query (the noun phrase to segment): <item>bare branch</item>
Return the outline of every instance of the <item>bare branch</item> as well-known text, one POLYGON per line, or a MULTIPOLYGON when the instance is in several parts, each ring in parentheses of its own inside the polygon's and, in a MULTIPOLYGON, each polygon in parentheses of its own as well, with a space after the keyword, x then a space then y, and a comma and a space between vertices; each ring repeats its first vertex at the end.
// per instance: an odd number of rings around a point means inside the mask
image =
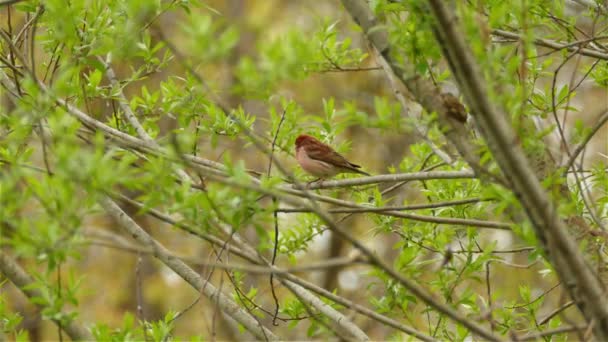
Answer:
MULTIPOLYGON (((266 267, 253 264, 221 263, 223 262, 210 262, 202 259, 185 256, 179 256, 172 253, 172 256, 192 265, 239 271, 254 274, 280 274, 295 273, 315 271, 321 271, 338 266, 354 266, 363 262, 363 261, 353 257, 343 257, 328 259, 317 263, 313 263, 286 268, 270 267, 266 267)), ((117 249, 133 253, 154 254, 154 252, 151 248, 147 248, 136 246, 123 240, 118 243, 99 240, 91 240, 89 243, 93 245, 117 249)))
POLYGON ((570 301, 566 303, 557 308, 550 313, 544 318, 539 321, 538 325, 542 325, 547 323, 554 317, 566 309, 574 305, 574 301, 570 301))
MULTIPOLYGON (((422 204, 417 204, 405 206, 370 207, 368 208, 354 208, 332 209, 328 209, 328 213, 373 213, 389 211, 403 211, 416 210, 431 209, 477 203, 484 201, 483 199, 477 198, 468 199, 422 204)), ((310 212, 310 210, 306 208, 278 208, 277 211, 287 213, 310 212)))
MULTIPOLYGON (((586 48, 581 48, 581 45, 587 41, 578 42, 574 44, 570 44, 560 43, 548 40, 536 38, 533 42, 538 45, 556 50, 561 50, 566 49, 566 50, 590 57, 596 58, 604 60, 608 60, 608 54, 602 52, 594 49, 586 48)), ((492 34, 509 39, 517 40, 518 41, 523 39, 519 34, 502 30, 496 29, 492 30, 492 34)))
POLYGON ((447 179, 471 179, 475 178, 474 172, 467 170, 461 171, 437 171, 419 172, 396 174, 391 174, 336 180, 318 182, 310 184, 307 188, 311 190, 320 189, 324 189, 342 187, 350 187, 364 185, 405 181, 420 180, 447 179))
POLYGON ((515 338, 516 341, 537 341, 542 339, 545 337, 549 337, 554 335, 566 333, 570 332, 581 331, 588 327, 584 325, 580 325, 578 326, 569 326, 561 327, 536 333, 530 334, 520 337, 515 338))

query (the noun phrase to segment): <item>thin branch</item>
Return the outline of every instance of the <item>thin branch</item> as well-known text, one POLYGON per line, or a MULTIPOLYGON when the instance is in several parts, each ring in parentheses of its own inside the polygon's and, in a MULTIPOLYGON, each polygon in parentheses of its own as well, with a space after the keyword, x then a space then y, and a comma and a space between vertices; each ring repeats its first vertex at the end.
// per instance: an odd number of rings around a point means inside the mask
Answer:
POLYGON ((526 335, 521 337, 517 337, 513 340, 518 341, 538 341, 546 337, 550 337, 554 335, 561 334, 578 331, 582 331, 588 327, 585 325, 579 325, 577 326, 566 326, 540 332, 526 335))
MULTIPOLYGON (((155 148, 160 148, 157 142, 150 136, 139 122, 135 114, 131 109, 128 103, 128 101, 122 89, 110 64, 109 60, 105 61, 100 57, 97 59, 106 67, 106 74, 112 86, 118 89, 118 103, 123 112, 123 113, 127 120, 137 133, 139 137, 147 143, 155 148)), ((192 181, 188 174, 183 170, 179 168, 175 170, 182 181, 192 181)))
POLYGON ((473 179, 476 177, 474 172, 469 170, 465 170, 461 171, 439 171, 417 172, 397 174, 391 174, 353 178, 338 180, 325 181, 312 183, 307 188, 311 190, 344 187, 349 187, 373 184, 390 183, 403 181, 422 180, 451 179, 473 179))
MULTIPOLYGON (((415 210, 430 209, 478 203, 484 201, 490 201, 490 199, 471 198, 467 199, 423 204, 419 204, 404 206, 370 207, 372 208, 353 208, 331 209, 326 210, 330 213, 372 213, 390 211, 402 211, 415 210)), ((290 213, 311 212, 306 208, 278 208, 277 212, 290 213)))
MULTIPOLYGON (((30 26, 36 22, 39 18, 40 15, 44 12, 44 8, 43 6, 39 6, 36 13, 26 22, 17 34, 14 39, 15 43, 19 42, 22 38, 26 38, 27 33, 30 26)), ((36 69, 32 69, 33 72, 36 69)), ((21 62, 24 63, 24 61, 21 62)))
MULTIPOLYGON (((558 117, 557 110, 558 103, 556 103, 557 99, 556 90, 557 86, 556 85, 558 76, 560 71, 566 64, 572 58, 577 55, 574 51, 565 58, 562 61, 558 66, 553 73, 552 81, 551 86, 551 111, 557 130, 560 146, 562 146, 566 152, 567 155, 570 156, 570 152, 564 132, 564 128, 562 126, 558 117)), ((571 93, 569 93, 567 97, 569 98, 571 93)), ((559 104, 561 104, 561 99, 559 104)), ((565 122, 565 115, 564 120, 565 122)))
POLYGON ((581 153, 586 147, 589 142, 595 135, 608 121, 608 110, 602 109, 603 114, 600 115, 596 121, 596 122, 592 127, 591 131, 585 137, 573 150, 569 159, 564 165, 566 170, 568 170, 574 165, 575 161, 581 153))
MULTIPOLYGON (((576 42, 577 43, 568 44, 560 43, 544 39, 535 38, 533 42, 538 45, 556 50, 561 50, 565 49, 571 52, 575 52, 585 56, 592 57, 605 60, 608 60, 608 54, 602 52, 594 49, 586 48, 582 48, 579 46, 587 42, 586 41, 576 42)), ((523 39, 523 37, 516 33, 511 32, 497 29, 492 30, 492 34, 502 37, 519 41, 523 39)))
POLYGON ((109 80, 111 85, 117 90, 118 99, 118 103, 123 112, 124 115, 127 120, 135 130, 138 136, 145 141, 153 146, 158 147, 158 145, 154 139, 150 136, 139 122, 135 114, 131 109, 129 105, 129 101, 124 94, 121 87, 111 66, 109 60, 104 61, 101 57, 98 57, 99 62, 103 64, 106 70, 106 75, 109 80))
MULTIPOLYGON (((272 141, 269 162, 267 170, 267 177, 270 177, 272 168, 276 143, 281 128, 286 116, 287 108, 284 108, 275 133, 272 141)), ((273 212, 274 234, 274 241, 272 254, 271 265, 275 265, 276 260, 279 247, 279 226, 278 213, 276 210, 273 212)), ((275 303, 275 310, 273 316, 273 325, 277 326, 276 320, 280 309, 279 301, 277 297, 275 289, 273 280, 274 278, 274 274, 270 274, 269 281, 271 289, 271 293, 275 303)), ((274 207, 278 206, 277 199, 276 197, 272 197, 274 207)))
POLYGON ((486 273, 485 282, 486 280, 486 291, 487 295, 488 311, 488 319, 490 326, 491 331, 495 331, 495 325, 493 317, 493 304, 491 288, 490 267, 491 261, 493 260, 489 260, 485 265, 486 273))
POLYGON ((322 73, 343 72, 360 72, 373 71, 382 70, 382 68, 380 67, 349 67, 343 68, 345 67, 341 67, 337 68, 335 67, 333 68, 324 69, 318 70, 311 70, 314 72, 322 73))
POLYGON ((558 287, 561 283, 558 282, 558 283, 546 291, 545 291, 534 299, 524 304, 509 306, 504 307, 507 309, 517 309, 527 307, 532 304, 543 298, 549 293, 558 287))
MULTIPOLYGON (((468 219, 432 216, 413 214, 405 213, 397 211, 385 211, 383 210, 378 212, 379 215, 382 215, 411 220, 416 221, 439 224, 444 224, 458 226, 466 226, 482 228, 487 228, 505 230, 511 230, 513 224, 494 221, 489 221, 473 219, 468 219)), ((300 212, 316 212, 311 208, 305 208, 300 212)), ((371 209, 362 205, 358 205, 357 208, 362 209, 371 209)), ((330 209, 328 213, 332 212, 330 209)), ((364 210, 363 212, 368 212, 364 210)))
MULTIPOLYGON (((259 186, 257 183, 245 183, 222 177, 215 174, 207 174, 211 180, 230 186, 243 189, 247 189, 271 196, 282 198, 285 203, 307 208, 319 216, 327 225, 331 230, 338 229, 343 232, 341 228, 337 227, 330 217, 328 213, 315 206, 315 202, 303 202, 299 199, 285 196, 281 196, 279 192, 259 186)), ((417 221, 444 224, 468 226, 498 229, 507 230, 511 230, 511 225, 507 223, 469 219, 428 216, 389 211, 381 213, 384 215, 413 220, 417 221)), ((348 234, 344 236, 359 249, 364 248, 358 241, 348 234)), ((353 206, 360 208, 364 208, 366 206, 356 205, 353 206)), ((198 166, 192 164, 193 168, 198 166)), ((386 265, 382 264, 382 267, 387 267, 386 265)), ((200 171, 205 172, 202 168, 200 171)))
MULTIPOLYGON (((313 263, 286 268, 268 267, 251 264, 243 264, 205 261, 199 258, 195 258, 184 256, 179 256, 172 253, 172 257, 181 259, 183 261, 196 266, 201 266, 255 274, 289 274, 306 272, 323 271, 329 268, 349 266, 355 266, 361 264, 365 264, 365 262, 354 257, 343 257, 328 259, 321 262, 313 263)), ((136 246, 123 241, 119 244, 109 242, 101 240, 92 240, 85 243, 87 243, 98 246, 117 249, 132 253, 139 253, 153 255, 153 249, 136 246)))
POLYGON ((574 305, 574 301, 570 301, 566 303, 557 308, 550 313, 537 324, 542 325, 543 325, 547 323, 554 317, 559 314, 566 309, 574 305))

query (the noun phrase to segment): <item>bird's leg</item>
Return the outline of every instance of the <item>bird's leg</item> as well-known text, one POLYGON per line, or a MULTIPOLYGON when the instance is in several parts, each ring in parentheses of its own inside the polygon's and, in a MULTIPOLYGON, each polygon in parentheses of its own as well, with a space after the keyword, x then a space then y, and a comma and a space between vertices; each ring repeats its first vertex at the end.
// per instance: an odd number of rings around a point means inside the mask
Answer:
POLYGON ((319 181, 322 182, 323 180, 322 178, 318 178, 314 180, 307 183, 306 187, 307 189, 311 187, 309 186, 314 183, 319 181))

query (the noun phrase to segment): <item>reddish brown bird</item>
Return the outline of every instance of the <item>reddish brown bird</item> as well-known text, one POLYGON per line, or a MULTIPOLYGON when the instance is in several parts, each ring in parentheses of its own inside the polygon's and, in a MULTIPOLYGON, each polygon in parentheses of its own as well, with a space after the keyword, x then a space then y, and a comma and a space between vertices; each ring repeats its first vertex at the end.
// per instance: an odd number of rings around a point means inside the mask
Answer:
POLYGON ((321 179, 330 178, 340 173, 356 173, 369 176, 371 175, 359 169, 362 167, 350 162, 332 148, 313 137, 308 135, 302 134, 297 137, 295 142, 296 150, 296 158, 303 170, 312 175, 321 179))

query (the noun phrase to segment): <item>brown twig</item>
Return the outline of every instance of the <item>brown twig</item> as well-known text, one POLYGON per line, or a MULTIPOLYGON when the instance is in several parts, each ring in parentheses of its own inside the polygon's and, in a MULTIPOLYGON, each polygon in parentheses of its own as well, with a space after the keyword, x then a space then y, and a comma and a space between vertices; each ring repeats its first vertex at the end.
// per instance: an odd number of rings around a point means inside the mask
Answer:
MULTIPOLYGON (((585 56, 602 59, 604 60, 608 60, 608 54, 602 52, 594 49, 584 48, 580 46, 590 41, 596 40, 599 38, 591 38, 587 40, 578 41, 573 43, 560 43, 548 40, 535 38, 533 42, 537 45, 550 48, 554 50, 561 50, 565 49, 569 51, 578 53, 585 56)), ((492 30, 492 34, 509 39, 519 41, 523 39, 519 34, 497 29, 492 30)), ((599 37, 600 39, 604 39, 608 38, 608 37, 599 37)))

